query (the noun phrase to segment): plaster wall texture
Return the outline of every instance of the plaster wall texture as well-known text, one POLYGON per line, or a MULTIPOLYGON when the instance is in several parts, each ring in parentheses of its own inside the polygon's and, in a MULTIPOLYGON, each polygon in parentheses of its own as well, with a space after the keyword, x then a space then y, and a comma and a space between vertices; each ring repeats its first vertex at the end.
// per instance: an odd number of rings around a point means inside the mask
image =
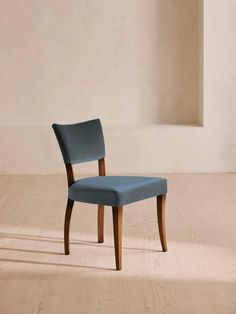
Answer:
MULTIPOLYGON (((69 123, 100 117, 104 125, 107 153, 107 166, 110 173, 203 172, 231 172, 236 170, 236 104, 236 61, 234 57, 236 53, 235 18, 236 0, 205 0, 203 5, 204 17, 204 32, 202 27, 201 0, 152 0, 146 1, 136 0, 114 1, 102 0, 58 1, 54 0, 44 1, 0 1, 0 54, 1 66, 0 79, 1 83, 0 102, 0 174, 59 174, 65 171, 54 135, 50 126, 52 122, 69 123), (203 81, 201 80, 202 70, 202 59, 204 59, 203 81)), ((79 173, 94 173, 97 169, 95 163, 79 165, 79 173)))

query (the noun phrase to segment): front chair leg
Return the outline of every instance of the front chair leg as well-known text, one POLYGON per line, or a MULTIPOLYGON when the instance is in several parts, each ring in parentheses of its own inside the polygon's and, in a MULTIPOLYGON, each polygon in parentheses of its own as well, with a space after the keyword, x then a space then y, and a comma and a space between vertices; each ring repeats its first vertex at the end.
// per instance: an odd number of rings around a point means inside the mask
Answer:
POLYGON ((98 212, 97 223, 98 239, 98 243, 103 243, 104 241, 104 205, 98 205, 98 212))
POLYGON ((157 214, 159 230, 160 237, 162 248, 162 249, 165 253, 167 250, 166 232, 165 223, 165 211, 166 199, 166 195, 165 194, 157 196, 157 214))
POLYGON ((64 241, 65 255, 69 255, 70 254, 69 247, 69 235, 70 225, 71 215, 74 203, 74 201, 68 198, 66 210, 65 216, 64 229, 64 241))
POLYGON ((121 270, 122 268, 122 214, 123 208, 121 207, 112 207, 113 216, 113 220, 114 238, 115 254, 116 264, 116 268, 117 270, 121 270))

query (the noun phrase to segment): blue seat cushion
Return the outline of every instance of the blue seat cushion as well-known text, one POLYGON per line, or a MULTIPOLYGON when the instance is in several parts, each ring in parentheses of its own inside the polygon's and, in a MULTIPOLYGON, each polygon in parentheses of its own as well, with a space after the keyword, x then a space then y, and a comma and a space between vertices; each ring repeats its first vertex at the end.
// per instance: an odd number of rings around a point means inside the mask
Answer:
POLYGON ((165 194, 167 193, 167 180, 163 178, 157 177, 131 176, 96 176, 94 177, 85 178, 77 181, 69 187, 69 198, 73 200, 87 203, 108 205, 113 206, 120 206, 155 196, 165 194))

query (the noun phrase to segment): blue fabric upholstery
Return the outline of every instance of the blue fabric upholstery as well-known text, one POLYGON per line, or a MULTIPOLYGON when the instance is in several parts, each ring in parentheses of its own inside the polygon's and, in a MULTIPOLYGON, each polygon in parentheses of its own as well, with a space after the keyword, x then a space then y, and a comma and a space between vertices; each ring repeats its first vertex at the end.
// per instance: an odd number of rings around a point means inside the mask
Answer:
MULTIPOLYGON (((166 179, 155 177, 127 176, 97 176, 78 180, 69 187, 68 193, 69 198, 75 201, 97 204, 115 206, 120 206, 155 196, 165 194, 167 193, 167 183, 166 179)), ((96 119, 80 123, 63 125, 57 124, 52 125, 62 153, 65 164, 73 164, 105 158, 105 149, 103 133, 101 123, 99 119, 96 119)))
POLYGON ((59 144, 64 161, 66 163, 76 164, 88 161, 97 160, 101 159, 105 157, 105 149, 103 133, 101 123, 99 119, 94 119, 96 120, 92 120, 80 123, 63 125, 57 124, 52 125, 59 144))
POLYGON ((82 179, 77 181, 69 187, 69 198, 73 200, 87 203, 108 205, 113 206, 120 206, 131 203, 151 197, 168 193, 167 192, 167 180, 159 177, 124 176, 98 176, 82 179))

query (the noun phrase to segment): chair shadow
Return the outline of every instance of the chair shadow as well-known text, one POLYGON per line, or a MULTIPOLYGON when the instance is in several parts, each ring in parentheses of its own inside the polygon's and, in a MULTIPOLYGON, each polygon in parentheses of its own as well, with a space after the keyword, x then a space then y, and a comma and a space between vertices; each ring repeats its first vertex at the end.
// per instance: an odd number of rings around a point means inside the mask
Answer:
POLYGON ((109 268, 98 267, 81 265, 69 264, 62 263, 48 262, 39 261, 25 260, 5 258, 0 258, 0 262, 11 262, 16 263, 31 264, 40 265, 45 266, 43 265, 50 266, 64 267, 75 268, 89 269, 102 270, 108 270, 115 271, 115 269, 109 268))
MULTIPOLYGON (((55 237, 41 236, 30 235, 26 234, 8 233, 0 232, 0 238, 8 238, 20 240, 31 241, 45 242, 48 243, 48 242, 55 243, 64 243, 64 239, 55 237)), ((92 246, 96 247, 101 246, 105 248, 114 248, 113 246, 105 245, 101 243, 99 243, 95 241, 75 240, 70 240, 70 244, 73 245, 92 246)), ((140 251, 155 252, 162 252, 162 250, 147 249, 139 248, 123 247, 123 249, 128 250, 140 251)), ((39 251, 38 253, 46 254, 50 254, 49 252, 44 252, 39 251)), ((54 252, 52 254, 61 254, 63 253, 58 253, 54 252)), ((38 252, 36 251, 31 251, 34 252, 38 252)))
POLYGON ((18 252, 33 253, 45 254, 56 255, 64 255, 64 253, 54 252, 45 251, 35 250, 24 249, 14 248, 6 248, 0 247, 0 250, 7 251, 14 251, 18 252))

